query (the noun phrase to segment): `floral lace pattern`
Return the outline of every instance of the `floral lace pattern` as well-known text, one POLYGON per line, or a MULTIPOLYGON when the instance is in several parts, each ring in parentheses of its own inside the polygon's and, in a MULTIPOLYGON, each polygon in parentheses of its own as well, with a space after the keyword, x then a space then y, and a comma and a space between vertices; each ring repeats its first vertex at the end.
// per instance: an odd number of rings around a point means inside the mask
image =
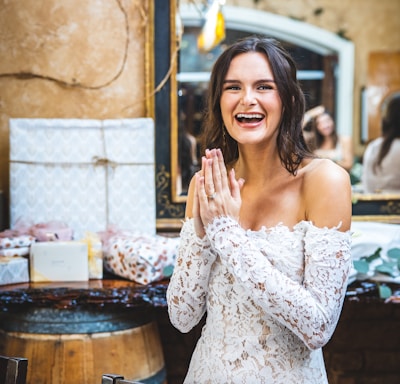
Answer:
POLYGON ((277 383, 327 383, 321 347, 325 345, 332 335, 340 315, 345 293, 348 274, 351 268, 350 233, 341 232, 334 228, 319 228, 306 221, 299 222, 292 230, 282 225, 255 231, 245 230, 235 221, 227 217, 219 217, 206 227, 206 237, 201 239, 196 236, 192 219, 186 221, 182 227, 178 259, 167 292, 169 316, 172 324, 182 332, 188 332, 196 325, 207 310, 207 321, 192 357, 185 384, 224 383, 242 383, 246 384, 277 383))

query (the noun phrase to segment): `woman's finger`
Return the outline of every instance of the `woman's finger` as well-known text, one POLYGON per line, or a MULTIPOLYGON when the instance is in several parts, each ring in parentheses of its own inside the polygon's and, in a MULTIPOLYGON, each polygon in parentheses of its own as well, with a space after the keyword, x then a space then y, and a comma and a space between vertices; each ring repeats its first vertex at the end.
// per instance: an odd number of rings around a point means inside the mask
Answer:
POLYGON ((217 161, 220 177, 220 181, 222 189, 223 190, 229 190, 229 185, 227 172, 226 167, 221 149, 217 149, 216 152, 216 163, 217 161))
POLYGON ((240 200, 241 198, 241 190, 244 184, 244 179, 240 178, 238 181, 236 178, 235 169, 234 171, 233 167, 229 173, 229 178, 231 190, 232 197, 236 200, 240 200))
POLYGON ((200 174, 196 174, 196 186, 198 198, 199 208, 199 213, 201 216, 201 205, 207 203, 208 201, 206 188, 205 183, 205 177, 200 174))
POLYGON ((199 237, 203 237, 205 233, 204 228, 204 227, 200 214, 200 206, 199 199, 198 186, 197 188, 198 182, 198 178, 202 177, 200 172, 196 172, 196 181, 194 186, 194 190, 193 207, 192 212, 194 220, 194 225, 196 233, 199 237))
POLYGON ((215 177, 215 163, 213 159, 207 159, 206 157, 205 162, 205 168, 204 185, 205 191, 207 196, 213 196, 217 191, 217 189, 215 177))
POLYGON ((194 185, 194 190, 193 203, 192 214, 194 218, 198 217, 200 216, 199 203, 199 198, 198 194, 197 181, 198 177, 200 177, 200 172, 195 173, 196 181, 194 185))

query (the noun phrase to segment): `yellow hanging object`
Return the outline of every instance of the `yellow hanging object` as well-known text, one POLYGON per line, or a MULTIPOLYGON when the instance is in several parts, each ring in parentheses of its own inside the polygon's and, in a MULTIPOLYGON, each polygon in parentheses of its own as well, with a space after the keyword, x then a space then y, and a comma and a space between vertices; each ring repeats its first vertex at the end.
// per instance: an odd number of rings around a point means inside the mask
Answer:
POLYGON ((198 38, 198 47, 199 51, 204 53, 208 52, 220 44, 225 38, 225 22, 223 14, 221 8, 221 0, 214 0, 214 1, 207 12, 206 16, 206 20, 201 32, 198 38))

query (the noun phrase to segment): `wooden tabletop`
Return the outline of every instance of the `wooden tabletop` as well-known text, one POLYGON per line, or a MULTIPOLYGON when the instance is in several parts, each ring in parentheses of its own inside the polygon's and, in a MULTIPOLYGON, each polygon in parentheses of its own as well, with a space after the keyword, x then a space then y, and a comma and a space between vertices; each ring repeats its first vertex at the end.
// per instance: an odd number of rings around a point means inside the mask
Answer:
POLYGON ((107 276, 102 279, 77 282, 56 282, 34 283, 32 282, 0 286, 0 311, 2 311, 21 306, 30 306, 64 308, 103 306, 123 307, 127 308, 144 306, 161 307, 166 307, 166 291, 168 284, 167 280, 146 285, 142 285, 135 282, 111 276, 107 276))

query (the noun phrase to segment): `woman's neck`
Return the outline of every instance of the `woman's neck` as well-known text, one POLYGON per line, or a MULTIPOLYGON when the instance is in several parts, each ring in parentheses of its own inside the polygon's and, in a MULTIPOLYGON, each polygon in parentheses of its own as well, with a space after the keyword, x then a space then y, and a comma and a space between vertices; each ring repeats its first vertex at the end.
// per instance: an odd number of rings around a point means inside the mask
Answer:
POLYGON ((232 166, 235 171, 236 177, 245 179, 246 183, 256 180, 261 182, 265 179, 270 181, 273 177, 287 172, 282 163, 276 150, 273 154, 270 154, 265 150, 260 152, 254 151, 239 151, 239 158, 232 166))
POLYGON ((324 137, 319 149, 327 149, 325 150, 334 149, 335 147, 334 140, 332 136, 326 136, 324 137))

